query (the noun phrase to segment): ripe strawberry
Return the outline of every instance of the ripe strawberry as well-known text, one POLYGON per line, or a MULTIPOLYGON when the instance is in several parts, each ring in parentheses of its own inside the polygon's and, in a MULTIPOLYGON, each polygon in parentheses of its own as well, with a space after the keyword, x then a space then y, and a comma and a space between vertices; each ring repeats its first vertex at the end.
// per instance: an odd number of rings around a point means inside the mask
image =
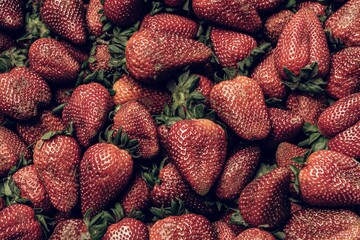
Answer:
POLYGON ((281 226, 287 219, 290 215, 290 202, 288 199, 288 187, 290 183, 290 172, 285 168, 278 168, 250 182, 240 194, 239 205, 240 212, 246 222, 253 226, 267 225, 269 228, 273 229, 281 226))
POLYGON ((181 174, 194 190, 198 194, 203 196, 207 194, 220 174, 223 166, 225 162, 227 142, 225 132, 220 126, 209 120, 205 119, 195 119, 191 120, 182 120, 174 124, 169 131, 167 147, 170 159, 174 163, 181 174))
POLYGON ((77 62, 82 63, 86 61, 89 57, 86 49, 82 48, 79 48, 68 42, 63 40, 60 40, 60 43, 65 47, 68 52, 77 62))
POLYGON ((300 70, 306 66, 317 62, 318 66, 318 71, 316 76, 324 77, 327 75, 330 65, 330 55, 325 34, 322 28, 322 26, 315 12, 308 8, 303 8, 298 11, 291 19, 285 27, 280 36, 275 51, 275 63, 278 71, 283 78, 288 78, 284 71, 284 66, 286 68, 296 75, 300 75, 300 70))
POLYGON ((194 90, 199 92, 205 97, 206 101, 205 103, 207 103, 209 102, 211 90, 214 85, 212 81, 208 78, 204 76, 198 74, 194 74, 199 77, 199 80, 197 88, 194 90))
POLYGON ((91 71, 93 72, 101 70, 108 72, 112 70, 112 69, 109 65, 109 61, 111 60, 111 56, 109 52, 108 45, 102 44, 96 46, 95 54, 92 56, 95 60, 95 62, 90 64, 89 66, 91 71))
POLYGON ((260 11, 271 11, 275 9, 286 0, 254 0, 256 1, 251 1, 255 6, 256 9, 260 11))
POLYGON ((264 24, 264 35, 267 40, 274 44, 277 42, 284 28, 293 16, 294 14, 289 10, 282 10, 278 12, 273 14, 267 18, 264 24))
POLYGON ((192 3, 192 7, 194 12, 197 16, 199 18, 206 21, 229 28, 239 31, 251 32, 256 32, 261 29, 262 23, 260 17, 257 12, 255 6, 250 1, 246 0, 242 0, 232 1, 234 0, 217 1, 215 2, 211 0, 193 0, 192 3))
POLYGON ((312 209, 303 209, 293 214, 291 218, 284 228, 287 239, 291 240, 300 239, 316 240, 321 239, 341 239, 354 240, 358 239, 360 232, 360 217, 354 213, 348 210, 312 209))
POLYGON ((216 234, 213 229, 211 223, 204 217, 200 215, 192 214, 186 214, 179 216, 171 216, 164 219, 158 221, 151 227, 150 232, 150 240, 175 239, 199 239, 216 240, 216 234))
POLYGON ((91 83, 87 84, 81 85, 74 90, 68 103, 64 108, 62 115, 63 120, 66 125, 73 121, 76 137, 81 146, 86 147, 90 146, 106 123, 107 116, 112 106, 112 99, 107 89, 98 83, 91 83))
POLYGON ((134 240, 145 240, 149 239, 149 233, 147 228, 145 224, 142 222, 138 220, 131 218, 125 218, 120 221, 120 222, 110 225, 102 239, 103 240, 121 239, 134 240))
POLYGON ((91 240, 90 234, 88 232, 85 224, 83 220, 81 219, 69 219, 67 220, 61 221, 61 222, 57 224, 52 234, 49 239, 50 240, 57 240, 74 239, 91 240))
POLYGON ((276 240, 276 238, 270 233, 259 228, 251 228, 244 231, 234 238, 234 240, 276 240))
POLYGON ((260 87, 257 82, 247 77, 239 76, 232 80, 221 82, 213 87, 210 96, 210 100, 211 106, 215 111, 221 120, 225 122, 238 136, 246 140, 259 140, 267 137, 271 129, 270 122, 263 94, 260 87))
POLYGON ((260 148, 255 145, 240 149, 237 151, 227 160, 222 173, 219 179, 215 189, 215 193, 218 198, 224 200, 233 200, 238 197, 241 192, 244 188, 249 182, 255 173, 256 168, 258 164, 260 157, 260 148))
POLYGON ((104 3, 104 15, 112 22, 121 27, 127 27, 131 25, 137 21, 140 17, 143 9, 144 4, 142 0, 106 0, 104 3))
POLYGON ((102 5, 100 0, 90 0, 88 6, 86 13, 86 20, 87 28, 90 34, 94 36, 100 36, 102 33, 103 23, 100 21, 102 14, 97 13, 102 9, 103 9, 103 5, 102 5))
POLYGON ((237 212, 233 210, 229 210, 221 219, 221 221, 223 221, 228 224, 228 225, 235 234, 235 236, 238 235, 245 230, 246 230, 246 228, 245 226, 233 224, 232 221, 231 221, 235 213, 236 215, 237 213, 237 212))
POLYGON ((56 103, 59 104, 61 104, 66 103, 70 101, 71 95, 74 89, 74 87, 60 87, 62 88, 57 88, 55 94, 54 98, 56 103))
POLYGON ((157 82, 165 79, 175 71, 180 69, 185 66, 193 64, 197 64, 205 62, 210 59, 212 54, 210 49, 203 44, 192 39, 188 39, 177 35, 171 35, 160 32, 156 32, 144 30, 139 32, 134 33, 127 43, 125 54, 126 56, 126 65, 128 70, 134 77, 140 81, 151 83, 157 82))
POLYGON ((6 33, 0 30, 0 52, 4 51, 12 47, 15 47, 15 43, 10 36, 6 33))
POLYGON ((300 156, 304 156, 306 150, 307 149, 299 147, 296 145, 287 142, 283 142, 278 145, 275 156, 276 163, 278 167, 285 167, 290 170, 290 165, 293 165, 300 169, 302 165, 293 161, 292 159, 300 156))
POLYGON ((327 84, 326 91, 331 97, 338 99, 345 97, 349 95, 360 91, 360 83, 358 80, 360 77, 360 60, 358 57, 360 54, 360 47, 348 47, 332 55, 331 62, 331 66, 327 84))
POLYGON ((80 45, 85 44, 86 40, 85 24, 84 13, 84 7, 82 1, 78 0, 45 0, 40 10, 42 20, 50 30, 75 44, 79 44, 80 45))
POLYGON ((6 207, 6 203, 4 199, 2 198, 0 198, 0 211, 4 209, 6 207))
POLYGON ((180 6, 184 4, 186 0, 163 0, 163 2, 165 6, 174 7, 180 6))
POLYGON ((23 9, 22 9, 24 4, 23 1, 19 0, 2 0, 0 3, 0 28, 4 28, 8 30, 16 30, 20 28, 24 25, 23 9))
POLYGON ((10 169, 14 166, 16 166, 20 159, 20 156, 24 156, 25 159, 29 159, 31 156, 31 154, 24 142, 20 138, 20 137, 10 130, 0 125, 0 157, 1 155, 0 162, 0 176, 2 177, 7 175, 10 169))
POLYGON ((308 203, 318 206, 341 206, 360 205, 360 187, 357 183, 360 179, 360 163, 348 156, 331 150, 321 150, 313 153, 308 157, 306 164, 300 171, 299 176, 299 182, 302 199, 308 203))
POLYGON ((38 108, 41 106, 45 106, 49 104, 51 99, 51 93, 49 87, 41 77, 27 68, 23 67, 15 67, 9 72, 0 74, 0 89, 4 93, 0 95, 0 113, 19 120, 27 120, 34 117, 38 114, 38 108))
POLYGON ((226 67, 236 67, 236 63, 246 58, 257 45, 256 40, 252 37, 245 34, 227 30, 218 28, 212 28, 210 35, 211 40, 215 53, 215 54, 218 59, 221 66, 226 67))
POLYGON ((236 236, 232 229, 230 227, 226 222, 222 221, 217 221, 213 223, 212 224, 213 228, 216 234, 216 239, 227 240, 233 240, 236 236))
POLYGON ((188 18, 179 15, 167 13, 160 13, 153 16, 149 14, 144 17, 141 23, 140 31, 147 30, 157 32, 161 32, 169 34, 173 34, 181 36, 187 38, 195 38, 198 30, 198 24, 194 21, 188 18))
POLYGON ((349 0, 339 9, 329 17, 325 24, 325 29, 329 29, 331 32, 333 37, 340 39, 346 47, 353 46, 360 46, 360 35, 358 34, 360 31, 360 24, 358 20, 360 16, 360 0, 349 0))
POLYGON ((305 2, 301 2, 297 4, 296 8, 299 10, 303 8, 309 8, 314 11, 317 15, 325 15, 325 11, 327 7, 326 5, 319 3, 321 2, 316 2, 306 1, 305 2))

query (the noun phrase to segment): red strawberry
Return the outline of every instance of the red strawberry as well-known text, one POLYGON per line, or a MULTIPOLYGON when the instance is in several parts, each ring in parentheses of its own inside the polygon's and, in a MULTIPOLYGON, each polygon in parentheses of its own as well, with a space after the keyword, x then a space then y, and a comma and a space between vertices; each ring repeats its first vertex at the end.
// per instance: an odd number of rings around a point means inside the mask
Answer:
POLYGON ((83 220, 81 219, 70 219, 62 221, 56 225, 56 227, 53 232, 49 239, 50 240, 59 240, 74 239, 91 240, 90 234, 88 232, 85 224, 83 220))
POLYGON ((327 7, 326 5, 319 3, 321 2, 316 2, 304 1, 306 2, 301 2, 296 5, 297 9, 299 10, 303 8, 309 8, 314 11, 317 15, 325 15, 325 11, 327 7))
POLYGON ((233 210, 229 210, 221 219, 221 221, 223 221, 227 223, 228 225, 232 230, 235 234, 235 236, 239 234, 245 230, 246 230, 246 227, 241 225, 237 225, 233 224, 231 220, 233 216, 233 215, 237 212, 233 210))
POLYGON ((150 240, 175 239, 197 239, 216 240, 216 234, 213 229, 211 223, 204 217, 200 215, 192 214, 186 214, 179 216, 171 216, 164 219, 158 221, 151 227, 150 232, 150 240))
POLYGON ((73 122, 76 133, 76 137, 81 146, 87 147, 91 145, 105 124, 109 112, 112 106, 112 99, 107 89, 98 83, 90 83, 88 84, 81 85, 74 90, 68 103, 64 108, 62 115, 65 124, 73 122))
POLYGON ((68 52, 77 62, 82 63, 86 61, 89 57, 86 49, 80 48, 77 47, 70 43, 66 41, 61 40, 60 43, 66 48, 68 52))
POLYGON ((179 15, 166 13, 160 13, 153 16, 149 14, 144 17, 141 23, 140 31, 144 30, 148 30, 156 32, 161 32, 169 34, 173 34, 188 38, 195 38, 198 30, 198 24, 194 21, 188 18, 179 15))
POLYGON ((90 0, 88 6, 86 14, 86 18, 87 28, 90 34, 96 36, 100 36, 102 33, 103 23, 100 21, 102 14, 97 13, 102 9, 103 9, 103 5, 102 5, 100 0, 90 0))
POLYGON ((84 9, 82 1, 78 0, 45 0, 40 10, 41 14, 42 20, 50 30, 64 38, 76 44, 84 44, 86 41, 85 23, 84 14, 84 9))
POLYGON ((205 98, 206 99, 206 103, 208 103, 210 96, 211 90, 214 85, 212 81, 208 78, 204 76, 198 74, 194 74, 199 77, 198 87, 194 90, 200 92, 205 98))
POLYGON ((338 239, 357 240, 360 234, 360 217, 354 213, 348 210, 339 210, 317 209, 305 209, 294 213, 284 229, 286 235, 286 239, 292 240, 299 239, 315 240, 322 239, 338 239))
POLYGON ((138 220, 131 218, 125 218, 120 221, 120 222, 110 225, 102 239, 103 240, 123 239, 132 240, 148 240, 149 238, 149 233, 147 228, 146 225, 142 222, 138 220))
POLYGON ((276 240, 276 238, 270 233, 259 228, 251 228, 244 231, 234 238, 234 240, 276 240))
POLYGON ((131 25, 137 21, 140 18, 144 4, 142 0, 106 0, 104 3, 104 15, 111 21, 117 25, 121 27, 127 27, 131 25))
POLYGON ((129 72, 137 79, 144 82, 153 83, 163 80, 175 71, 180 69, 185 66, 192 64, 197 64, 205 62, 210 59, 212 54, 210 49, 203 44, 192 39, 188 39, 177 35, 171 35, 164 33, 144 30, 139 32, 134 33, 127 43, 125 52, 126 58, 126 65, 129 72))
POLYGON ((227 161, 225 165, 222 173, 218 181, 218 183, 215 189, 216 196, 220 199, 233 200, 238 197, 241 192, 244 188, 249 182, 255 173, 256 168, 258 164, 260 157, 260 148, 257 146, 250 146, 241 149, 235 152, 227 161))
POLYGON ((175 7, 183 5, 186 0, 163 0, 164 5, 171 7, 175 7))
POLYGON ((234 239, 236 235, 227 223, 223 221, 216 221, 218 222, 214 222, 212 225, 217 237, 216 239, 227 240, 232 240, 234 239))
POLYGON ((110 59, 111 61, 111 56, 109 52, 108 45, 102 44, 96 46, 95 53, 92 57, 95 59, 95 62, 90 64, 89 66, 91 71, 93 72, 101 70, 108 72, 112 70, 112 69, 109 65, 110 59))
POLYGON ((4 199, 2 198, 0 198, 0 211, 4 209, 6 207, 6 203, 4 199))
POLYGON ((360 58, 358 57, 360 54, 360 47, 348 47, 332 55, 331 62, 331 66, 327 84, 326 91, 331 97, 338 99, 345 97, 349 95, 360 91, 360 83, 358 80, 360 77, 360 58))
POLYGON ((213 87, 210 96, 210 100, 211 106, 215 111, 221 120, 225 122, 238 136, 246 140, 259 140, 267 137, 271 129, 270 122, 263 94, 259 85, 253 80, 247 77, 240 76, 232 80, 221 82, 213 87))
POLYGON ((255 1, 250 1, 254 4, 256 9, 262 11, 270 11, 275 9, 286 0, 253 0, 255 1))
POLYGON ((49 104, 51 99, 51 93, 49 87, 43 79, 38 75, 27 68, 23 67, 16 67, 9 72, 0 74, 0 89, 4 93, 0 95, 0 113, 19 120, 27 120, 38 115, 38 108, 41 106, 45 106, 49 104))
POLYGON ((192 3, 192 7, 194 12, 200 19, 219 25, 233 29, 239 31, 252 32, 256 32, 260 29, 262 25, 260 17, 257 12, 255 6, 250 1, 246 0, 236 0, 238 1, 229 0, 217 1, 215 2, 211 0, 193 0, 192 3))
POLYGON ((331 150, 320 150, 313 153, 308 157, 306 164, 300 171, 299 176, 299 182, 302 199, 308 203, 318 206, 343 206, 360 205, 360 186, 357 184, 360 179, 360 163, 348 156, 331 150))
POLYGON ((197 193, 202 196, 207 194, 220 174, 223 166, 225 162, 227 142, 225 132, 220 126, 209 120, 205 119, 195 119, 191 120, 183 120, 176 123, 172 126, 169 132, 167 145, 170 158, 185 179, 195 191, 197 193))
POLYGON ((8 35, 4 32, 0 30, 0 52, 4 51, 12 47, 15 47, 15 43, 9 35, 8 35))
POLYGON ((331 30, 333 37, 340 39, 347 47, 352 46, 360 46, 360 24, 358 20, 360 16, 360 0, 349 0, 339 9, 329 17, 325 24, 325 28, 331 30))
POLYGON ((210 35, 211 40, 215 53, 215 54, 218 59, 221 66, 226 67, 236 67, 236 63, 246 58, 257 45, 256 40, 248 35, 236 32, 218 28, 212 28, 210 35))
POLYGON ((22 9, 24 3, 20 0, 2 0, 0 3, 0 28, 4 28, 10 30, 16 30, 20 28, 24 25, 24 21, 22 9))
POLYGON ((330 64, 330 55, 325 34, 322 28, 322 26, 315 12, 307 8, 303 8, 298 11, 284 28, 281 34, 275 50, 275 62, 278 71, 283 78, 287 77, 283 68, 285 67, 296 75, 299 75, 301 69, 315 62, 318 62, 318 71, 317 76, 324 77, 327 75, 330 64))
POLYGON ((279 227, 285 222, 290 215, 290 202, 288 199, 288 187, 290 183, 290 172, 285 168, 278 168, 250 182, 240 194, 239 205, 240 212, 246 222, 253 226, 267 225, 271 229, 279 227))
POLYGON ((307 149, 299 147, 296 145, 290 143, 284 142, 283 142, 278 145, 275 156, 277 166, 280 167, 285 167, 289 169, 290 171, 290 165, 293 165, 300 169, 302 165, 295 162, 291 159, 301 156, 305 156, 304 155, 307 149))
POLYGON ((273 14, 267 18, 264 24, 264 34, 266 39, 273 43, 273 44, 277 42, 284 28, 293 16, 294 14, 289 10, 282 10, 278 12, 273 14))
POLYGON ((71 95, 74 89, 73 87, 66 87, 62 88, 57 88, 54 97, 57 104, 61 104, 66 103, 70 101, 71 95))

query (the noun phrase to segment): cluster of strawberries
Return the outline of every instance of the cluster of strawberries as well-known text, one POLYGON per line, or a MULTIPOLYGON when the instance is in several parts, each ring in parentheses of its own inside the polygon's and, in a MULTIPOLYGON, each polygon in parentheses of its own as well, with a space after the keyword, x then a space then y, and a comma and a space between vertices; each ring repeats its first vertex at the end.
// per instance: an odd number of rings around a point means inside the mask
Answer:
POLYGON ((322 0, 316 1, 270 0, 30 0, 0 0, 0 240, 31 239, 95 239, 158 240, 162 239, 245 240, 273 240, 277 239, 300 240, 360 240, 360 0, 322 0))

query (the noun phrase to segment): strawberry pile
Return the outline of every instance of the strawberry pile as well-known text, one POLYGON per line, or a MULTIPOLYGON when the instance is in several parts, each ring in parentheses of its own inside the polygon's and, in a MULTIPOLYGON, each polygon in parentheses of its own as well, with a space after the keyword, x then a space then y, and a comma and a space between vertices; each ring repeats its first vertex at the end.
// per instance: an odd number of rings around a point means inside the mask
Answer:
POLYGON ((241 240, 273 240, 277 239, 300 240, 360 240, 360 0, 252 0, 12 0, 0 0, 0 240, 32 239, 37 240, 101 239, 156 240, 166 239, 241 240))

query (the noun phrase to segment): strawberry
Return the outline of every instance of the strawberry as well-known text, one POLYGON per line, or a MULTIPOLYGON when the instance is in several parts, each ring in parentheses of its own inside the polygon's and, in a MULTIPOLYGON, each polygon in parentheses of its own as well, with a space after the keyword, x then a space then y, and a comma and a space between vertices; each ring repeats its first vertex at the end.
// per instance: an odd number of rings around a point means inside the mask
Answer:
POLYGON ((305 2, 301 2, 297 4, 296 8, 299 10, 303 8, 309 8, 314 11, 317 15, 324 15, 326 14, 325 11, 327 7, 326 5, 319 3, 321 2, 316 2, 306 1, 305 2))
POLYGON ((204 76, 198 74, 194 74, 199 77, 199 80, 197 88, 194 90, 199 92, 205 97, 206 101, 205 99, 206 102, 204 103, 208 103, 209 102, 211 90, 214 85, 212 81, 208 78, 204 76))
POLYGON ((258 164, 260 157, 260 149, 258 146, 254 145, 237 150, 231 157, 227 160, 222 173, 219 179, 215 189, 216 196, 220 199, 233 200, 238 197, 241 192, 244 188, 249 182, 255 173, 256 168, 258 164))
POLYGON ((282 10, 280 11, 275 13, 269 16, 266 20, 264 24, 264 35, 267 40, 274 44, 277 42, 284 28, 293 16, 294 14, 289 10, 282 10))
POLYGON ((2 0, 0 3, 0 28, 4 28, 10 30, 16 30, 20 28, 24 25, 23 8, 24 3, 20 0, 2 0))
POLYGON ((288 199, 288 187, 290 183, 290 172, 285 168, 278 168, 254 180, 248 184, 240 194, 239 205, 240 212, 246 222, 253 226, 257 226, 264 225, 272 229, 279 227, 285 222, 290 215, 290 202, 288 199))
POLYGON ((221 82, 213 87, 210 94, 210 100, 211 106, 215 111, 221 120, 225 122, 238 136, 246 140, 258 140, 266 138, 270 132, 271 127, 269 118, 265 103, 264 96, 259 85, 254 80, 247 77, 239 76, 232 80, 221 82))
POLYGON ((256 9, 260 11, 271 11, 275 9, 286 0, 254 0, 256 1, 251 1, 255 6, 256 9))
POLYGON ((342 153, 354 158, 359 159, 360 157, 360 122, 359 120, 356 124, 335 136, 328 141, 328 149, 336 151, 342 153))
POLYGON ((212 0, 192 0, 192 6, 193 10, 197 17, 203 20, 232 29, 238 31, 243 31, 251 33, 256 32, 261 29, 262 23, 260 17, 257 12, 255 6, 250 1, 246 0, 236 0, 238 1, 229 0, 213 2, 212 0))
POLYGON ((52 234, 49 239, 50 240, 57 240, 74 239, 91 240, 90 236, 88 232, 85 224, 83 220, 81 219, 69 219, 67 220, 61 221, 61 222, 57 224, 52 234))
POLYGON ((163 2, 165 6, 174 7, 183 5, 186 0, 163 0, 163 2))
POLYGON ((63 40, 60 40, 60 43, 65 47, 68 52, 77 62, 82 63, 86 61, 89 57, 86 49, 82 48, 79 48, 68 42, 63 40))
POLYGON ((15 47, 15 43, 10 36, 6 33, 0 30, 0 52, 4 51, 12 47, 15 47))
POLYGON ((245 34, 227 30, 218 28, 212 28, 210 35, 211 40, 216 56, 219 61, 220 65, 224 67, 236 67, 236 63, 246 58, 257 45, 256 40, 252 37, 245 34))
POLYGON ((86 13, 86 20, 87 28, 90 34, 94 36, 99 36, 102 34, 103 30, 102 31, 103 26, 103 22, 102 24, 100 20, 102 15, 98 12, 102 9, 103 9, 103 5, 102 5, 100 0, 90 0, 88 6, 86 13))
POLYGON ((251 228, 244 231, 234 238, 234 240, 276 240, 276 238, 270 233, 259 228, 251 228))
POLYGON ((220 126, 209 120, 205 119, 193 119, 191 120, 182 120, 174 124, 171 128, 169 132, 167 145, 170 159, 174 163, 181 174, 194 190, 198 194, 203 196, 207 194, 220 174, 223 166, 225 162, 227 143, 225 132, 220 126), (201 148, 201 152, 197 150, 201 148))
POLYGON ((6 207, 6 203, 4 199, 2 198, 0 198, 0 211, 4 209, 6 207))
POLYGON ((34 117, 38 114, 38 108, 41 106, 45 106, 49 104, 51 99, 51 94, 49 86, 46 83, 41 77, 27 68, 23 67, 15 67, 9 72, 0 74, 0 88, 3 93, 0 97, 0 113, 19 120, 27 120, 34 117))
POLYGON ((319 239, 341 239, 354 240, 358 239, 360 232, 360 217, 354 213, 348 210, 312 209, 305 209, 294 213, 284 229, 287 239, 291 240, 300 239, 316 240, 319 239))
POLYGON ((95 53, 92 57, 96 60, 92 64, 91 62, 89 66, 91 71, 93 72, 97 71, 102 70, 106 72, 110 72, 112 69, 109 65, 109 61, 111 60, 111 56, 108 47, 108 45, 102 44, 96 46, 95 53))
POLYGON ((43 235, 41 226, 39 222, 35 220, 35 215, 34 211, 31 207, 24 205, 20 204, 16 204, 5 208, 0 213, 0 239, 8 240, 9 239, 42 239, 43 235))
POLYGON ((151 227, 150 232, 150 240, 175 239, 199 239, 216 240, 216 234, 213 229, 211 223, 204 217, 200 215, 192 214, 186 214, 179 216, 171 216, 164 219, 158 221, 151 227))
POLYGON ((299 176, 299 182, 302 199, 308 203, 318 206, 341 206, 360 205, 360 187, 357 183, 360 179, 360 163, 348 156, 331 150, 321 150, 313 153, 308 157, 306 164, 300 171, 299 176))
POLYGON ((73 87, 64 87, 60 88, 57 88, 55 94, 54 98, 56 103, 59 104, 61 104, 66 103, 70 101, 71 95, 74 89, 73 87))
POLYGON ((194 21, 188 18, 179 15, 167 13, 161 13, 152 16, 149 14, 144 17, 141 23, 140 31, 147 30, 157 32, 161 32, 169 34, 173 34, 181 36, 187 38, 195 38, 198 31, 198 24, 194 21))
POLYGON ((331 97, 338 99, 345 97, 349 95, 360 91, 360 83, 358 80, 360 76, 360 61, 358 57, 356 57, 360 55, 360 47, 348 47, 332 55, 331 60, 331 66, 327 84, 326 91, 331 97))
POLYGON ((360 0, 349 0, 339 9, 329 17, 325 24, 325 28, 331 31, 333 37, 339 39, 346 47, 353 46, 360 46, 360 35, 358 34, 360 30, 360 24, 358 20, 360 16, 360 0))
POLYGON ((296 145, 287 142, 283 142, 278 145, 275 156, 276 163, 278 167, 285 167, 289 169, 290 171, 290 165, 293 165, 300 169, 302 165, 293 161, 292 159, 300 156, 304 156, 306 149, 304 148, 299 147, 296 145))
POLYGON ((42 20, 50 30, 75 44, 79 44, 80 45, 85 44, 86 40, 85 24, 84 13, 84 7, 82 1, 78 0, 45 0, 40 10, 42 20))
POLYGON ((104 15, 112 22, 121 27, 127 27, 133 24, 140 18, 143 8, 144 4, 142 0, 106 0, 104 3, 104 15))
POLYGON ((109 112, 112 106, 112 99, 107 89, 98 83, 91 83, 87 84, 81 85, 74 90, 68 103, 64 108, 62 115, 63 120, 65 124, 73 122, 76 133, 76 137, 81 146, 87 147, 91 145, 105 124, 109 112))
POLYGON ((78 202, 78 194, 79 190, 78 181, 78 168, 81 156, 81 150, 79 145, 75 139, 70 136, 60 135, 52 136, 54 132, 50 132, 44 135, 35 145, 33 157, 34 164, 43 181, 53 206, 60 211, 65 212, 71 211, 78 202))
POLYGON ((139 81, 151 83, 157 82, 163 80, 175 71, 180 69, 185 66, 193 64, 197 64, 205 62, 210 59, 212 54, 210 49, 203 44, 192 39, 188 39, 177 35, 171 35, 164 33, 145 30, 134 33, 127 43, 125 52, 126 58, 126 65, 129 72, 139 81))
POLYGON ((216 239, 227 240, 232 240, 234 239, 236 235, 227 223, 223 221, 217 221, 212 224, 212 225, 217 237, 216 239))
POLYGON ((246 230, 246 227, 242 225, 237 225, 233 223, 234 214, 237 214, 238 212, 238 210, 232 209, 233 210, 229 210, 221 219, 221 221, 223 221, 228 224, 228 225, 231 229, 234 232, 235 236, 239 234, 245 230, 246 230))
POLYGON ((0 125, 0 157, 1 155, 0 162, 0 177, 7 175, 10 169, 14 166, 16 166, 19 161, 21 156, 28 160, 31 156, 31 154, 24 142, 20 138, 19 136, 12 131, 0 125))
POLYGON ((145 224, 142 222, 138 220, 131 218, 124 218, 119 222, 115 224, 110 225, 102 239, 103 240, 119 239, 136 240, 145 240, 149 239, 149 233, 147 228, 145 224))

